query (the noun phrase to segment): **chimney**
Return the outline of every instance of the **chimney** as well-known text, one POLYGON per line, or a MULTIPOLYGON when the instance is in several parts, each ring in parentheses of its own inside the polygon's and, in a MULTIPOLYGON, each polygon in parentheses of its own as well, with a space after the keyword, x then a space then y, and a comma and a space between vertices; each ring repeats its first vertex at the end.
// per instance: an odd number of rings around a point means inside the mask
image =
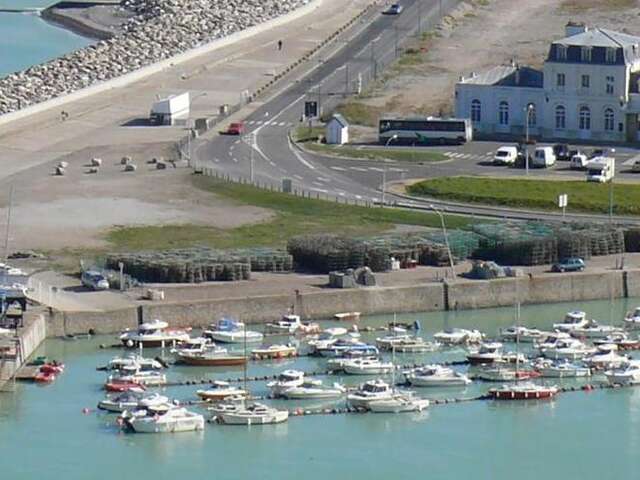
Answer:
POLYGON ((577 22, 569 21, 565 27, 565 37, 569 37, 583 33, 588 31, 588 27, 582 22, 577 22))

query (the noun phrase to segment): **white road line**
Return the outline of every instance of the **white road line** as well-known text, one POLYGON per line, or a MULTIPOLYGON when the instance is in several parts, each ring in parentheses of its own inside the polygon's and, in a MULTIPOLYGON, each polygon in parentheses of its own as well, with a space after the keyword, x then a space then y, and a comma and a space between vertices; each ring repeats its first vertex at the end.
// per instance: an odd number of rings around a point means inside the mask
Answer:
POLYGON ((353 166, 348 168, 351 170, 363 172, 367 172, 368 171, 367 168, 361 167, 357 167, 353 166))
POLYGON ((360 200, 361 198, 362 200, 362 196, 360 195, 355 195, 355 198, 360 200))
POLYGON ((399 168, 393 167, 391 168, 390 168, 387 170, 394 172, 408 172, 406 171, 408 170, 399 168))
POLYGON ((444 155, 450 157, 452 157, 457 153, 448 151, 443 153, 444 155))
POLYGON ((303 165, 307 166, 310 170, 315 170, 315 167, 310 163, 306 160, 303 157, 293 146, 289 136, 287 136, 287 140, 288 144, 290 150, 303 165))
POLYGON ((315 185, 322 187, 325 185, 321 183, 316 181, 311 182, 315 185))
POLYGON ((337 166, 331 166, 329 167, 333 170, 340 171, 348 171, 346 170, 348 169, 337 166))
POLYGON ((217 158, 213 158, 213 160, 215 163, 219 163, 221 161, 217 158))
POLYGON ((262 120, 258 120, 257 119, 256 124, 260 125, 264 122, 262 120))
POLYGON ((285 122, 281 122, 280 121, 279 126, 284 126, 287 124, 285 122))
POLYGON ((623 162, 622 165, 626 167, 631 166, 633 166, 636 160, 640 158, 640 156, 636 156, 638 157, 633 157, 623 162))
POLYGON ((237 158, 233 157, 232 159, 235 163, 239 163, 238 162, 237 158))
POLYGON ((301 181, 305 179, 302 176, 295 174, 293 175, 291 175, 295 178, 301 181))
POLYGON ((310 190, 315 191, 322 193, 326 193, 324 194, 328 193, 328 190, 319 188, 313 188, 310 190))
POLYGON ((379 168, 375 167, 369 167, 368 169, 369 171, 384 172, 384 169, 379 168))
POLYGON ((234 144, 240 144, 241 142, 241 140, 239 139, 235 141, 234 144))
POLYGON ((256 121, 252 120, 247 123, 250 125, 252 125, 256 123, 254 122, 256 121))
POLYGON ((317 177, 317 180, 321 182, 325 182, 325 183, 330 181, 331 180, 325 177, 317 177))

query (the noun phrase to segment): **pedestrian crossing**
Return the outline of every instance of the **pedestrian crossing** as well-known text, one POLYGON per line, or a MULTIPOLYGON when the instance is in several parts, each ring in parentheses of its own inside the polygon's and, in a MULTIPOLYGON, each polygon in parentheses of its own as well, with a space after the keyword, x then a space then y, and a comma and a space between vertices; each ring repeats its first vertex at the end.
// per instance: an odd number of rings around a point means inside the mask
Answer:
POLYGON ((475 154, 470 153, 458 152, 447 151, 442 153, 446 156, 451 160, 472 160, 481 161, 491 159, 495 153, 490 152, 475 154))
POLYGON ((289 128, 295 125, 293 122, 283 122, 264 120, 250 120, 246 122, 246 125, 253 126, 262 126, 281 127, 285 127, 289 128))

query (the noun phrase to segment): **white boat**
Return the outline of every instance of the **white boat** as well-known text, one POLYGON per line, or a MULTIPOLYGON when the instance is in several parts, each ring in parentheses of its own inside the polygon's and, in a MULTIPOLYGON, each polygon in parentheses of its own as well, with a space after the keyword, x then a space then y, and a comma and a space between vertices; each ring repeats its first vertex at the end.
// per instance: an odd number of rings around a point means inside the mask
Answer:
POLYGON ((374 375, 387 374, 393 371, 394 369, 393 363, 389 362, 384 362, 378 359, 373 358, 357 358, 345 361, 342 366, 345 373, 353 375, 374 375))
POLYGON ((382 380, 378 379, 363 383, 357 390, 347 395, 347 400, 350 405, 355 408, 367 408, 370 402, 375 400, 390 399, 394 394, 394 392, 390 385, 382 380))
POLYGON ((559 391, 556 386, 547 386, 537 385, 530 382, 523 382, 510 385, 503 385, 502 387, 490 389, 488 393, 493 399, 500 400, 527 400, 546 399, 553 398, 559 391))
POLYGON ((586 324, 572 329, 570 333, 573 337, 593 339, 604 338, 611 335, 622 332, 622 329, 608 325, 600 325, 596 320, 588 320, 586 324))
POLYGON ((480 331, 457 328, 453 328, 435 333, 434 338, 436 341, 446 346, 469 344, 480 343, 484 336, 480 331))
POLYGON ((518 370, 499 364, 501 365, 494 365, 484 366, 476 370, 472 374, 473 378, 485 381, 496 382, 513 381, 539 377, 540 373, 530 370, 518 370))
POLYGON ((606 371, 605 376, 610 384, 629 385, 633 385, 640 384, 640 361, 636 360, 633 360, 628 362, 619 368, 606 371))
POLYGON ((471 365, 490 364, 503 361, 503 345, 498 342, 492 342, 488 343, 482 343, 478 352, 467 355, 467 359, 471 365))
POLYGON ((201 353, 207 349, 215 346, 213 342, 210 338, 202 337, 194 337, 182 342, 175 347, 170 350, 171 353, 175 353, 194 354, 201 353))
POLYGON ((541 359, 533 366, 535 370, 540 373, 542 377, 551 378, 570 378, 591 376, 591 372, 590 368, 574 364, 568 360, 556 361, 541 359))
POLYGON ((212 325, 210 330, 206 330, 204 333, 205 336, 221 343, 234 343, 238 344, 246 342, 249 343, 261 342, 265 336, 262 333, 254 331, 247 330, 244 323, 228 319, 221 319, 216 324, 212 325))
POLYGON ((280 410, 257 403, 247 406, 240 406, 237 410, 224 412, 217 414, 217 422, 230 425, 258 425, 282 423, 287 421, 289 414, 287 410, 280 410))
POLYGON ((636 350, 640 349, 640 339, 636 334, 636 338, 630 338, 630 333, 624 332, 616 332, 603 338, 593 340, 594 346, 607 345, 616 345, 619 350, 636 350))
POLYGON ((205 390, 197 390, 196 395, 204 400, 216 402, 218 401, 225 400, 230 397, 245 397, 249 394, 247 391, 236 386, 231 385, 227 382, 223 381, 214 381, 211 386, 211 387, 205 390))
POLYGON ((321 380, 311 379, 305 379, 303 383, 299 386, 289 388, 284 390, 280 395, 288 399, 320 399, 340 397, 346 393, 345 387, 335 382, 331 388, 323 385, 321 380))
POLYGON ((300 316, 292 314, 287 314, 282 316, 282 317, 279 321, 266 324, 266 330, 271 333, 293 334, 300 328, 302 324, 300 316))
POLYGON ((133 383, 145 386, 159 386, 167 383, 166 375, 156 371, 133 371, 135 372, 127 373, 123 372, 118 375, 110 375, 106 381, 109 383, 115 380, 122 382, 126 382, 133 383))
POLYGON ((545 349, 556 348, 559 342, 572 339, 571 338, 570 334, 566 332, 549 332, 539 341, 535 342, 534 347, 541 351, 541 350, 545 349))
POLYGON ((105 367, 101 368, 108 371, 121 371, 125 370, 130 371, 145 371, 162 370, 167 366, 156 359, 146 358, 135 354, 122 357, 114 357, 105 367))
POLYGON ((553 324, 553 328, 560 331, 565 332, 569 332, 576 328, 583 327, 588 323, 585 311, 571 311, 566 314, 562 322, 556 323, 553 324))
POLYGON ((467 376, 448 367, 444 367, 440 365, 428 365, 404 374, 407 382, 413 386, 420 387, 437 387, 460 386, 468 385, 473 382, 467 376))
POLYGON ((275 381, 267 383, 267 387, 270 389, 273 396, 278 397, 282 396, 283 392, 289 388, 301 386, 304 382, 304 372, 290 369, 280 373, 275 381))
POLYGON ((419 412, 427 408, 430 404, 429 400, 420 398, 410 394, 404 393, 395 393, 391 398, 374 400, 368 403, 368 409, 375 413, 392 413, 415 412, 419 412))
POLYGON ((634 311, 628 313, 623 320, 624 327, 630 330, 636 330, 640 329, 640 307, 636 307, 634 311))
POLYGON ((364 359, 376 359, 379 357, 376 355, 368 355, 359 350, 354 350, 345 352, 344 356, 340 357, 332 358, 327 361, 327 367, 330 371, 337 372, 344 371, 344 363, 350 360, 357 359, 357 358, 364 359))
POLYGON ((148 394, 141 392, 128 391, 114 396, 109 396, 98 403, 97 408, 111 412, 121 413, 128 410, 133 410, 137 408, 145 408, 168 403, 169 399, 165 396, 160 395, 157 393, 148 394))
POLYGON ((156 320, 140 324, 136 331, 126 331, 120 335, 120 341, 126 346, 131 348, 136 346, 151 347, 160 347, 164 346, 168 347, 180 342, 186 341, 190 338, 189 333, 183 330, 173 330, 168 328, 169 326, 167 322, 156 320))
POLYGON ((541 352, 544 357, 552 359, 561 359, 578 360, 595 353, 596 349, 593 347, 588 346, 576 339, 564 339, 558 341, 554 347, 550 348, 541 348, 541 352))
POLYGON ((336 327, 334 328, 329 328, 324 330, 319 334, 317 338, 314 338, 308 341, 308 345, 310 348, 312 354, 317 354, 317 350, 325 348, 331 345, 337 341, 341 337, 347 334, 348 330, 342 327, 336 327))
POLYGON ((162 404, 131 412, 124 412, 121 417, 125 424, 134 431, 138 433, 171 433, 204 430, 204 417, 199 414, 191 412, 184 408, 169 404, 162 404))
POLYGON ((290 344, 285 345, 270 345, 266 347, 254 349, 251 351, 251 355, 254 360, 269 360, 286 358, 293 357, 297 355, 297 348, 290 344))
POLYGON ((355 322, 359 321, 361 313, 356 311, 351 311, 353 312, 348 312, 338 313, 334 314, 334 319, 340 321, 351 321, 355 322))
POLYGON ((522 343, 532 343, 542 339, 547 333, 537 329, 533 329, 522 326, 512 326, 501 330, 500 331, 500 338, 504 341, 514 342, 518 339, 522 343))
POLYGON ((623 365, 628 363, 629 359, 625 356, 618 354, 616 345, 601 345, 597 347, 597 351, 593 354, 584 358, 583 361, 587 366, 598 370, 607 370, 619 368, 623 365))
POLYGON ((395 349, 395 353, 422 353, 434 351, 438 349, 440 345, 436 342, 427 342, 421 337, 405 334, 401 335, 390 335, 383 337, 376 338, 376 345, 382 350, 388 350, 395 349))

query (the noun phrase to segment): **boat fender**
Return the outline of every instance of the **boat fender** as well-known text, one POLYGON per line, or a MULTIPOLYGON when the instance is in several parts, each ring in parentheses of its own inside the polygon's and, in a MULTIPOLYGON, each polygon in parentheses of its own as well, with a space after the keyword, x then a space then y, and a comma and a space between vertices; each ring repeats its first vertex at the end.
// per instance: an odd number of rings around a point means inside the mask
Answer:
POLYGON ((91 413, 91 409, 86 407, 82 409, 82 413, 86 415, 87 414, 91 413))
POLYGON ((587 384, 582 387, 582 389, 585 391, 590 391, 594 388, 589 384, 587 384))
POLYGON ((127 347, 132 348, 134 346, 134 342, 133 341, 129 339, 128 341, 127 339, 126 345, 127 347))

